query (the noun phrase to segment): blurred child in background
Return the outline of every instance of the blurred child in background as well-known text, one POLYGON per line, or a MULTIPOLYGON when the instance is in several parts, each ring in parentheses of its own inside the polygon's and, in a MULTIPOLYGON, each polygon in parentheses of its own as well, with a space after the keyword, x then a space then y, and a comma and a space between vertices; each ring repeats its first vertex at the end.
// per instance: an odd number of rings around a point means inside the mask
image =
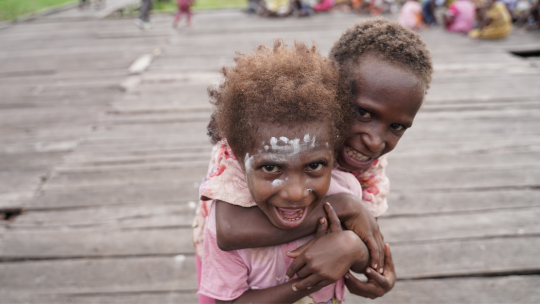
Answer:
POLYGON ((194 4, 195 0, 177 0, 177 4, 178 10, 175 15, 173 25, 173 27, 177 27, 180 20, 182 14, 186 14, 187 18, 187 26, 191 26, 191 12, 190 7, 194 4))
POLYGON ((403 6, 399 15, 399 23, 403 26, 415 30, 420 29, 424 27, 422 16, 422 5, 416 0, 408 0, 403 6))

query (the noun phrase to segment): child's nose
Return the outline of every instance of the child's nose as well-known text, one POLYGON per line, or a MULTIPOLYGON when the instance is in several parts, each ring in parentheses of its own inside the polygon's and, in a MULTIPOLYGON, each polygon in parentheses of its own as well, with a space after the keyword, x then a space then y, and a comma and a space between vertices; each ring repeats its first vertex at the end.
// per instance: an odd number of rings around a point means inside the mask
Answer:
POLYGON ((367 132, 362 135, 362 140, 366 146, 371 152, 376 153, 380 152, 385 149, 385 145, 384 132, 378 128, 376 128, 371 130, 371 132, 367 132))
POLYGON ((282 198, 292 203, 299 203, 303 200, 308 197, 310 192, 306 186, 302 181, 301 178, 290 178, 289 176, 289 181, 286 186, 282 189, 281 194, 282 198))

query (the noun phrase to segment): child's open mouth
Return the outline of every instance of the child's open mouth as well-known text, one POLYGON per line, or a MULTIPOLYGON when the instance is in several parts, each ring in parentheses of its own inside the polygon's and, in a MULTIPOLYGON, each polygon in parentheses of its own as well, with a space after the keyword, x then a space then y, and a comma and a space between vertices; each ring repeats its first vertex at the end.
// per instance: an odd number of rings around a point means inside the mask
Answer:
POLYGON ((343 156, 347 161, 350 164, 356 167, 363 167, 370 164, 374 159, 361 153, 358 151, 346 145, 343 151, 343 156))
POLYGON ((299 226, 303 221, 305 217, 307 207, 300 209, 295 209, 281 208, 274 206, 274 210, 275 210, 278 216, 278 220, 280 221, 282 225, 289 228, 293 228, 299 226))

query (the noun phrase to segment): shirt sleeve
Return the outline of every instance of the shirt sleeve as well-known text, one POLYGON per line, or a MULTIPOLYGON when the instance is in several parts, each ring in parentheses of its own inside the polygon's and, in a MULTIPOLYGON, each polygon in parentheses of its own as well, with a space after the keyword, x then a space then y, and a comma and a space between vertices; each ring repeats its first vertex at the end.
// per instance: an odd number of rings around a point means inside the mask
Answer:
POLYGON ((219 249, 216 239, 216 235, 207 228, 205 232, 204 251, 204 258, 202 262, 201 280, 199 288, 199 293, 214 299, 225 301, 230 301, 236 299, 249 289, 248 283, 248 269, 237 251, 232 251, 226 252, 219 249))
POLYGON ((204 201, 211 200, 220 200, 235 205, 243 207, 252 207, 257 205, 251 197, 245 177, 245 173, 240 166, 239 162, 232 153, 232 151, 225 140, 217 144, 212 153, 211 168, 203 181, 199 190, 200 199, 204 201))

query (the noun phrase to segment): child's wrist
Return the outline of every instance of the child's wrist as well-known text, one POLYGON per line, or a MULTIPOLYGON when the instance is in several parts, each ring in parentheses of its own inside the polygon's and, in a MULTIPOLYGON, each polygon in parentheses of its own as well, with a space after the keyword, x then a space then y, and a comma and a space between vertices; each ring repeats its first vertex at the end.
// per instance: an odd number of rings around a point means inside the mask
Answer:
POLYGON ((347 234, 347 242, 352 245, 354 249, 350 250, 353 252, 353 262, 351 266, 354 266, 354 271, 363 271, 369 264, 369 251, 364 242, 353 232, 349 230, 342 231, 347 234))
POLYGON ((356 205, 358 202, 355 197, 349 194, 341 193, 343 194, 338 194, 331 196, 335 198, 334 202, 331 202, 334 209, 340 221, 345 222, 356 216, 358 212, 357 211, 358 206, 356 205))

